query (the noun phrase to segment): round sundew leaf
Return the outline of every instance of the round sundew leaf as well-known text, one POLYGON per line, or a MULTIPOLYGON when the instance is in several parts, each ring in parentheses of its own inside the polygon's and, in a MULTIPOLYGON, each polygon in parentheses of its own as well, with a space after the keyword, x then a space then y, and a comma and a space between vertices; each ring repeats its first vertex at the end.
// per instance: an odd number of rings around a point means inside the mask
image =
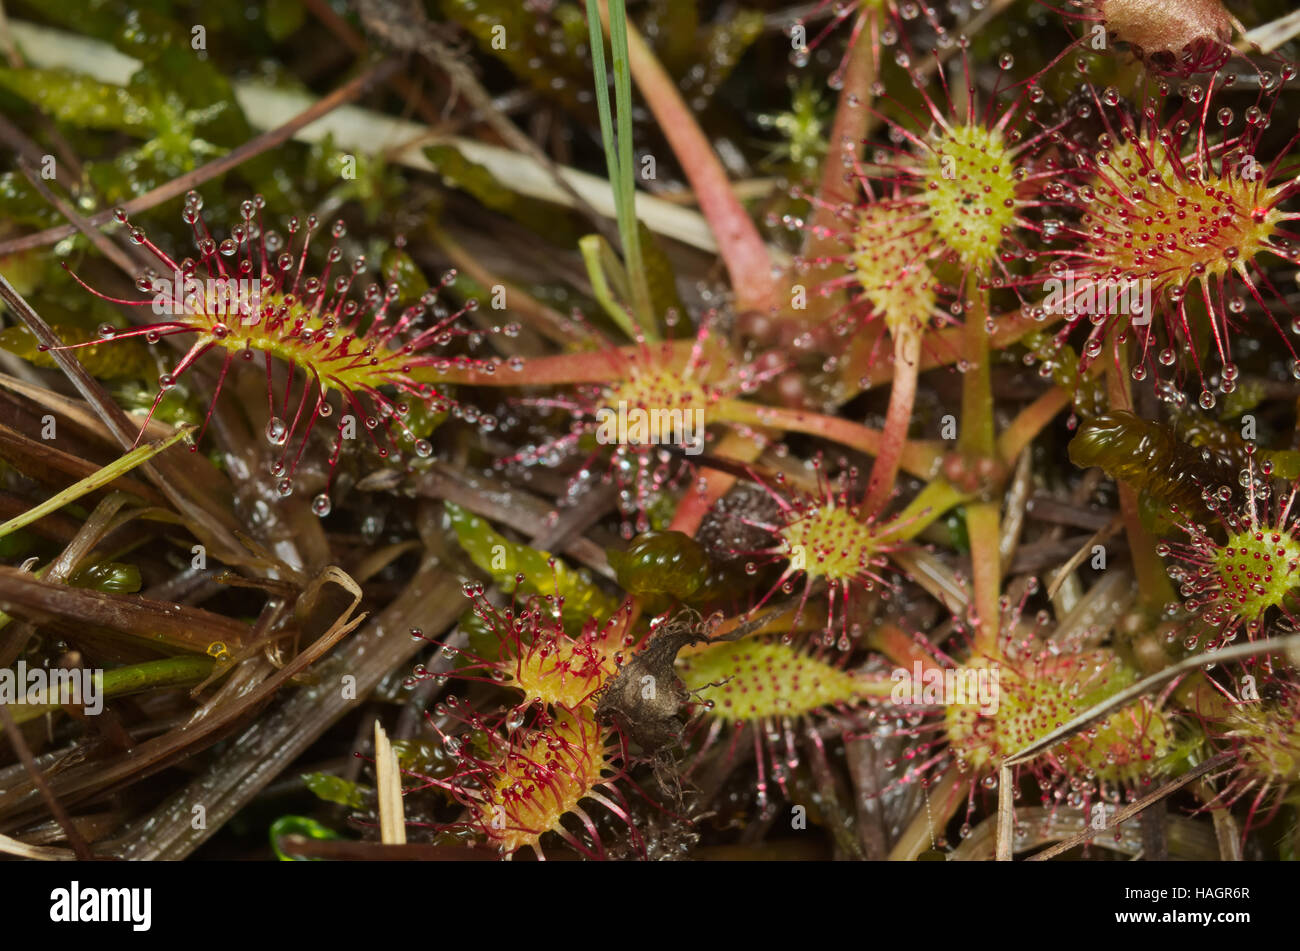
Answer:
POLYGON ((862 682, 852 674, 822 661, 792 646, 770 641, 744 640, 739 642, 716 644, 678 659, 677 670, 687 688, 703 701, 712 701, 712 715, 727 721, 758 721, 769 717, 798 716, 858 700, 862 695, 862 682))
POLYGON ((872 203, 861 210, 852 236, 854 275, 864 297, 887 322, 892 332, 906 321, 920 328, 926 325, 935 304, 935 281, 927 261, 934 231, 913 206, 884 201, 872 203))
POLYGON ((1233 607, 1234 612, 1246 619, 1257 619, 1271 608, 1280 607, 1289 594, 1300 585, 1300 541, 1290 532, 1263 526, 1258 530, 1252 529, 1233 533, 1222 546, 1214 549, 1210 558, 1216 570, 1220 593, 1233 607))
MULTIPOLYGON (((958 676, 982 672, 995 673, 994 703, 986 707, 974 702, 950 703, 945 707, 945 727, 959 767, 965 771, 986 771, 1133 683, 1137 675, 1107 651, 1096 651, 1039 658, 1027 662, 1003 663, 980 657, 951 673, 958 676)), ((1072 737, 1044 754, 1068 773, 1082 764, 1106 780, 1132 783, 1160 768, 1175 739, 1165 715, 1144 701, 1118 711, 1096 726, 1072 737)))
POLYGON ((804 510, 779 531, 785 555, 811 578, 824 577, 835 582, 846 582, 858 578, 871 563, 881 546, 870 526, 858 520, 849 508, 828 503, 804 510))
POLYGON ((549 726, 516 730, 499 754, 482 771, 483 793, 471 802, 472 822, 505 855, 529 846, 537 847, 545 832, 560 829, 560 821, 595 791, 607 772, 613 772, 606 750, 606 733, 596 723, 589 707, 574 711, 560 710, 549 726))
POLYGON ((984 267, 991 263, 1003 241, 1004 233, 1013 226, 1016 216, 1016 188, 1014 154, 998 130, 972 123, 955 126, 937 138, 923 160, 925 189, 922 194, 930 215, 933 231, 938 240, 957 253, 962 262, 977 267, 984 267))

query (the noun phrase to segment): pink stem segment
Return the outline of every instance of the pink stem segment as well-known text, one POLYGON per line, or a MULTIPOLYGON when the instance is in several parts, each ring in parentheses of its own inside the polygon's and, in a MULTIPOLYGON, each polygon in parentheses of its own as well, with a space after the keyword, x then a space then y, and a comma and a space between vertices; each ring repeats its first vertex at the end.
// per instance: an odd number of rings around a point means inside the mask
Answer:
MULTIPOLYGON (((710 409, 709 418, 716 421, 772 428, 788 432, 798 432, 821 437, 878 457, 884 449, 886 440, 880 431, 840 418, 809 411, 756 405, 737 400, 722 399, 710 409)), ((934 445, 917 441, 909 441, 905 439, 897 449, 897 466, 923 478, 932 478, 937 474, 943 453, 934 445)))
POLYGON ((914 321, 901 320, 894 333, 894 374, 880 448, 873 465, 863 506, 863 517, 874 515, 884 507, 892 492, 905 448, 915 400, 921 352, 921 331, 914 321))
MULTIPOLYGON (((682 98, 674 81, 664 69, 637 30, 629 23, 628 30, 630 66, 633 78, 656 119, 694 191, 701 210, 715 236, 740 309, 751 309, 766 313, 775 310, 778 299, 771 258, 759 232, 733 191, 726 173, 690 109, 682 98)), ((602 18, 608 31, 608 6, 606 0, 600 0, 602 18)))

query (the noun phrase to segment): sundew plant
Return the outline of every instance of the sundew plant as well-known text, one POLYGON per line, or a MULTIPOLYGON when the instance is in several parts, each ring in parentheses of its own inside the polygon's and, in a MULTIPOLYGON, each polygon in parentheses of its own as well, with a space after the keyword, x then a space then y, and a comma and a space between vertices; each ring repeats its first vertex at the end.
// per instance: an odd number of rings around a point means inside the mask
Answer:
POLYGON ((1282 0, 815 2, 684 0, 213 0, 10 0, 0 13, 0 699, 0 855, 22 858, 570 860, 1291 860, 1300 855, 1300 226, 1300 21, 1282 0))

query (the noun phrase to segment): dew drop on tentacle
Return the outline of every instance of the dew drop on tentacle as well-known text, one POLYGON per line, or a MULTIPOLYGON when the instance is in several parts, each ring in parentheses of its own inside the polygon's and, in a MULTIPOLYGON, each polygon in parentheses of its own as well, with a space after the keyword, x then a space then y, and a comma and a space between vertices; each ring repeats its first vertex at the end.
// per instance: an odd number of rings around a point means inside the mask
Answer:
POLYGON ((268 421, 265 432, 267 440, 271 445, 280 446, 284 445, 288 438, 289 432, 289 428, 283 419, 277 417, 273 417, 268 421))

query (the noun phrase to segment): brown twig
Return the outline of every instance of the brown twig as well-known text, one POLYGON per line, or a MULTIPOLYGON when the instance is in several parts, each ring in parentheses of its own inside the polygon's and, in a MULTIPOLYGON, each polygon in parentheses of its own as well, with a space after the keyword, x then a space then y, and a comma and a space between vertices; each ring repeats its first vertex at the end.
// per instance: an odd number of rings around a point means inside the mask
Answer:
POLYGON ((19 168, 35 190, 67 220, 76 228, 110 261, 129 277, 133 277, 141 268, 140 264, 132 260, 132 256, 108 237, 98 230, 67 201, 58 195, 44 183, 25 159, 20 157, 19 168))
MULTIPOLYGON (((121 208, 130 214, 146 210, 180 195, 237 167, 252 158, 286 142, 299 131, 335 109, 356 99, 376 83, 387 79, 399 66, 399 60, 388 59, 342 86, 281 126, 253 138, 225 155, 122 204, 121 208)), ((57 242, 77 232, 76 225, 62 225, 0 243, 0 257, 57 242)), ((114 221, 114 210, 104 210, 85 219, 92 227, 99 227, 114 221)))

